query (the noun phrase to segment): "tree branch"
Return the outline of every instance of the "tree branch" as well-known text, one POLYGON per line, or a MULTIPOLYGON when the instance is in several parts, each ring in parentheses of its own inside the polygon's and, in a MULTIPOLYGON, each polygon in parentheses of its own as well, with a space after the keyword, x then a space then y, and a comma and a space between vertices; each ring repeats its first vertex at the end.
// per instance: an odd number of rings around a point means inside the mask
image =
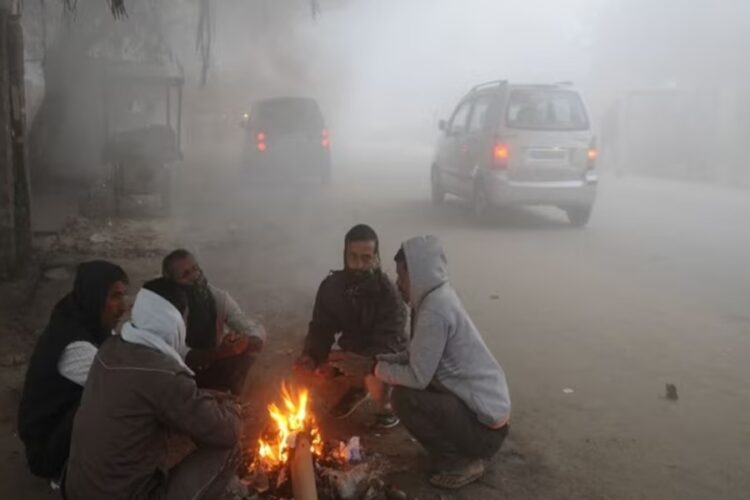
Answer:
MULTIPOLYGON (((116 20, 117 19, 127 18, 127 13, 125 5, 125 0, 106 0, 108 3, 113 16, 116 20)), ((65 9, 72 13, 75 13, 77 8, 78 0, 62 0, 65 9)))

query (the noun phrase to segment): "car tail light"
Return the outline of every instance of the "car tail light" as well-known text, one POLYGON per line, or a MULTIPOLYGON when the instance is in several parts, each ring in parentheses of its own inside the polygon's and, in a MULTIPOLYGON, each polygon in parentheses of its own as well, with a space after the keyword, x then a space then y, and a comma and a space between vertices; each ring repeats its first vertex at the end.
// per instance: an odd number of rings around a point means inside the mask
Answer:
POLYGON ((598 155, 598 149, 597 151, 595 140, 592 140, 586 154, 587 162, 587 169, 594 169, 595 165, 598 155))
POLYGON ((265 152, 267 150, 267 146, 266 141, 267 137, 265 133, 261 131, 257 133, 255 137, 256 139, 256 147, 257 151, 261 152, 265 152))
POLYGON ((321 132, 321 146, 326 149, 330 147, 330 141, 329 134, 327 129, 323 129, 321 132))
POLYGON ((493 169, 498 170, 503 170, 507 169, 510 155, 509 148, 507 144, 502 143, 498 143, 493 146, 492 157, 492 161, 491 165, 493 169))

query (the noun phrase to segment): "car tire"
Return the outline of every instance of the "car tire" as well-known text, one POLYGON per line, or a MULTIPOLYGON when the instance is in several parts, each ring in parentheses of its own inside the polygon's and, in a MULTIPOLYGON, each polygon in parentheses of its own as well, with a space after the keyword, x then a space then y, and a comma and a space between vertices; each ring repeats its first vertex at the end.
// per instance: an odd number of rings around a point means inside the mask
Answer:
POLYGON ((487 218, 490 212, 491 206, 486 191, 481 184, 475 184, 472 199, 472 207, 471 207, 473 216, 478 220, 484 222, 487 218))
POLYGON ((576 227, 584 227, 589 222, 592 211, 592 206, 583 206, 581 207, 571 207, 565 209, 569 220, 572 225, 576 227))
POLYGON ((440 175, 437 169, 437 167, 433 167, 431 174, 431 197, 433 204, 438 205, 443 203, 445 199, 446 194, 444 189, 440 181, 440 175))

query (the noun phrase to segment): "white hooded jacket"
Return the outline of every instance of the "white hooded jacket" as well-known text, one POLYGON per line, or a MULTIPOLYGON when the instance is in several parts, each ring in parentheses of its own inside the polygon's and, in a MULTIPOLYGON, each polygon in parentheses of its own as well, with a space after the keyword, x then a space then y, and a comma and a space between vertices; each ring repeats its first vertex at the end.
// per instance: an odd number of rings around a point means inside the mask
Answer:
POLYGON ((159 351, 172 358, 192 375, 194 373, 186 365, 184 359, 188 349, 186 345, 186 325, 183 317, 174 305, 159 295, 147 289, 141 289, 137 294, 131 315, 131 319, 123 327, 121 333, 122 339, 128 342, 142 345, 159 351))

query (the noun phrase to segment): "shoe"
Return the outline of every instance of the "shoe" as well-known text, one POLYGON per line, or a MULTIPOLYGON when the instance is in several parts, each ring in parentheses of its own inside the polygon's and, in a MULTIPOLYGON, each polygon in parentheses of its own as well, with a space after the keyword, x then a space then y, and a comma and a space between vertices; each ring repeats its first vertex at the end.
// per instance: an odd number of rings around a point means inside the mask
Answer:
POLYGON ((429 482, 434 486, 445 489, 452 490, 456 490, 476 481, 484 475, 486 468, 483 460, 478 459, 466 461, 461 465, 436 473, 429 478, 429 482))
POLYGON ((381 429, 390 429, 395 427, 400 424, 400 419, 393 413, 383 413, 376 415, 375 423, 375 427, 381 429))
POLYGON ((339 419, 343 419, 349 416, 363 403, 369 399, 369 394, 365 389, 353 388, 348 391, 336 405, 331 409, 330 414, 333 417, 339 419))

